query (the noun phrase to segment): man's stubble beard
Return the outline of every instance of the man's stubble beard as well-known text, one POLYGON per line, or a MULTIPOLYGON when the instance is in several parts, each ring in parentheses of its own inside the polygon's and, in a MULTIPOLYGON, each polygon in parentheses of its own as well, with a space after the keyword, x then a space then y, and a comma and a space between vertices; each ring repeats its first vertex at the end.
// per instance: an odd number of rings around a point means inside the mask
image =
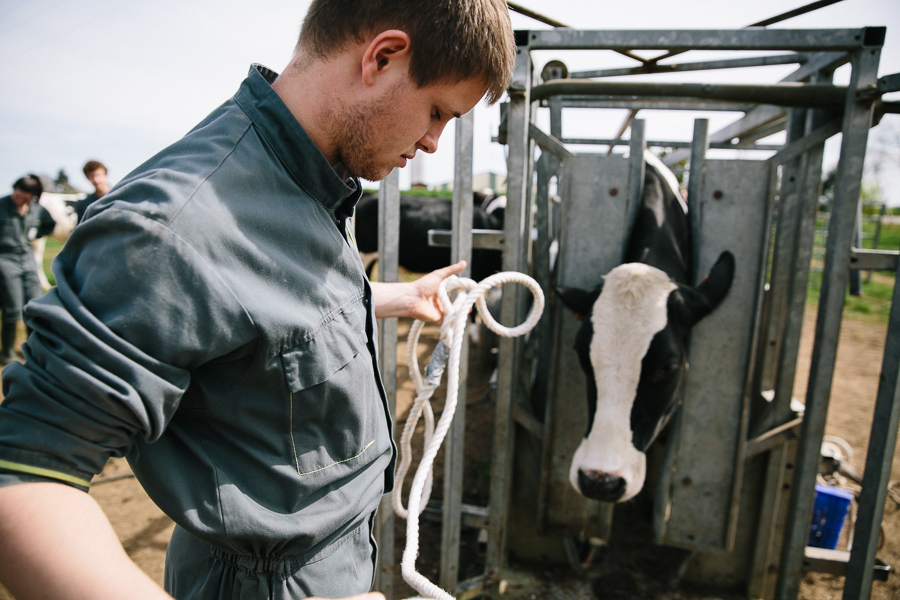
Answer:
POLYGON ((383 98, 364 107, 349 107, 337 101, 335 112, 342 117, 336 122, 344 122, 343 129, 336 134, 335 141, 338 159, 352 175, 371 181, 378 181, 384 178, 393 170, 393 166, 378 165, 371 149, 377 147, 379 124, 385 122, 392 101, 393 93, 388 93, 383 98))

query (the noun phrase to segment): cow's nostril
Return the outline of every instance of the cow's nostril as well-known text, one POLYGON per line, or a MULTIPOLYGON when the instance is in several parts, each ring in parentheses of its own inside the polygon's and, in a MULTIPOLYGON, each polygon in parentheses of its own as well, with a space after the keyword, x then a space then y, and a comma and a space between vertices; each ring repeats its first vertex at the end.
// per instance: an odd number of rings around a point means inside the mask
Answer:
POLYGON ((623 496, 626 488, 626 482, 624 478, 599 471, 591 470, 578 470, 578 477, 579 489, 585 497, 596 500, 606 502, 616 502, 623 496))

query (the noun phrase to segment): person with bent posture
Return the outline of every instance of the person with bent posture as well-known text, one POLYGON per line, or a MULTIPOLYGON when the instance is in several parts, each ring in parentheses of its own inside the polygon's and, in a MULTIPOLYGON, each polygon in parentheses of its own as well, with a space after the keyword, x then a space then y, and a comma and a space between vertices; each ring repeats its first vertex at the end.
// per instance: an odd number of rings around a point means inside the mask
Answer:
POLYGON ((440 269, 412 283, 368 283, 347 227, 361 190, 358 177, 378 181, 420 151, 434 152, 446 123, 472 109, 484 97, 495 103, 511 78, 516 50, 505 1, 370 0, 313 0, 293 56, 281 75, 255 64, 236 94, 183 138, 142 165, 91 206, 88 217, 77 226, 53 266, 57 287, 25 308, 33 332, 24 347, 26 362, 4 370, 0 429, 0 579, 17 598, 160 598, 221 599, 344 597, 367 593, 374 578, 373 516, 383 493, 391 488, 395 452, 386 398, 377 369, 375 318, 402 316, 435 321, 442 316, 435 295, 440 281, 464 268, 463 263, 440 269), (147 493, 177 524, 167 550, 164 593, 128 559, 101 510, 84 491, 109 457, 125 455, 147 493))

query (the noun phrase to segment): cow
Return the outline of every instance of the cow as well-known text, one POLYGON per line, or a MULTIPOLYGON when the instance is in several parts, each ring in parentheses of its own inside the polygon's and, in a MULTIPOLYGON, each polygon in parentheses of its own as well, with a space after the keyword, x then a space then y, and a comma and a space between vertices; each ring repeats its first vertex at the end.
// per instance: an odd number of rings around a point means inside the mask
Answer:
MULTIPOLYGON (((410 195, 400 195, 399 252, 399 265, 409 271, 427 273, 451 263, 450 247, 436 247, 428 245, 428 230, 450 230, 452 226, 452 203, 444 198, 410 195)), ((378 198, 376 194, 364 194, 356 207, 356 241, 369 275, 375 259, 370 255, 377 252, 378 226, 378 198)), ((484 192, 474 192, 472 229, 485 229, 492 230, 503 229, 503 215, 505 206, 500 199, 484 192)), ((479 281, 501 270, 502 252, 495 250, 473 249, 470 270, 472 279, 479 281)))
MULTIPOLYGON (((49 192, 44 192, 39 199, 39 204, 47 210, 56 223, 53 231, 49 236, 60 242, 65 242, 77 223, 77 216, 71 204, 68 200, 73 198, 73 194, 61 194, 49 192)), ((38 275, 41 286, 44 291, 48 290, 51 286, 43 267, 43 260, 46 243, 46 237, 33 239, 30 243, 38 268, 38 275)))
POLYGON ((729 291, 736 266, 732 253, 723 251, 708 275, 698 286, 692 287, 691 240, 686 204, 673 174, 653 154, 645 152, 646 171, 642 198, 626 247, 624 263, 612 269, 592 291, 557 286, 556 291, 562 303, 578 315, 586 316, 576 335, 574 347, 587 380, 588 421, 585 434, 572 459, 568 480, 576 491, 587 498, 610 503, 628 501, 643 488, 647 467, 646 452, 679 406, 687 367, 685 343, 690 328, 717 307, 729 291))

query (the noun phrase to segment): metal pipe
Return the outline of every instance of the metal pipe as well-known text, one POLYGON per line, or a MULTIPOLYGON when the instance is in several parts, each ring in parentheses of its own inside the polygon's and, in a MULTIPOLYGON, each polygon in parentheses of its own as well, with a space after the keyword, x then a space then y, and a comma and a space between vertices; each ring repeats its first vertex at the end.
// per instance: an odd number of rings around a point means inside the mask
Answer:
POLYGON ((538 100, 557 95, 569 95, 687 97, 733 101, 741 101, 774 105, 819 108, 841 108, 846 101, 847 87, 824 84, 781 83, 766 85, 639 82, 599 82, 591 80, 554 80, 532 88, 532 100, 538 100))

